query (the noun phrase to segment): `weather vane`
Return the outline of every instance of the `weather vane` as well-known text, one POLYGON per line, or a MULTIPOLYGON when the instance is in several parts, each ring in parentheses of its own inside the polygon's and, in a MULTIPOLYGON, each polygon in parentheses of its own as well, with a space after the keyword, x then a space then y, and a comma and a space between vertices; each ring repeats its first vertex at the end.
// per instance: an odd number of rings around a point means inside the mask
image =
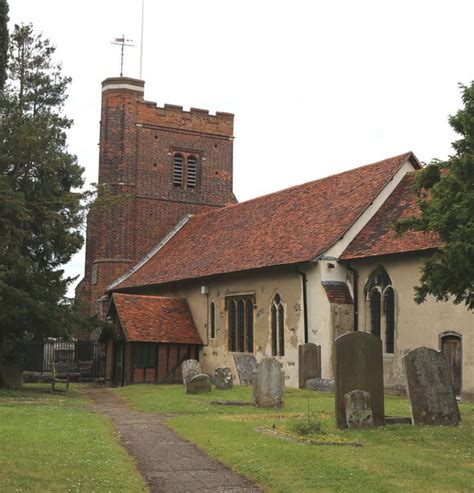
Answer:
POLYGON ((133 41, 130 39, 125 38, 125 35, 122 35, 122 37, 115 38, 112 42, 112 44, 121 46, 121 60, 120 73, 120 77, 124 76, 123 75, 123 68, 124 52, 124 48, 125 46, 130 47, 134 47, 135 45, 131 43, 133 41))

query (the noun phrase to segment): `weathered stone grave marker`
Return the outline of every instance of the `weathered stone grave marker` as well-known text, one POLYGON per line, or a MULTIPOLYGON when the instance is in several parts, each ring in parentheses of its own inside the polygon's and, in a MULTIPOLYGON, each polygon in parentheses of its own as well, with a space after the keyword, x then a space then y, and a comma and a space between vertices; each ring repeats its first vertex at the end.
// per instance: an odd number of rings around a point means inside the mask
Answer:
POLYGON ((346 415, 346 408, 344 398, 346 394, 354 390, 361 390, 369 392, 372 409, 374 425, 384 425, 384 393, 383 374, 382 341, 377 337, 371 334, 363 332, 350 332, 339 337, 334 341, 335 367, 335 389, 336 423, 338 428, 347 428, 346 415))
POLYGON ((409 352, 403 359, 407 382, 407 387, 411 411, 412 423, 426 425, 457 425, 461 418, 452 384, 448 363, 443 353, 426 347, 420 347, 409 352))
POLYGON ((299 388, 305 388, 305 384, 307 380, 321 377, 321 346, 311 343, 306 343, 298 346, 298 366, 299 388))
POLYGON ((348 428, 356 428, 374 426, 374 421, 369 393, 361 390, 354 390, 344 395, 346 414, 346 423, 348 428))
POLYGON ((210 377, 206 374, 197 374, 192 377, 186 384, 186 392, 190 394, 194 394, 207 392, 211 392, 212 386, 212 381, 210 377))
POLYGON ((253 397, 256 407, 282 407, 284 402, 284 374, 279 363, 276 358, 270 358, 264 357, 257 367, 257 370, 253 380, 253 397))
POLYGON ((233 356, 237 371, 237 372, 241 385, 252 385, 253 377, 257 367, 256 357, 252 354, 239 353, 235 353, 233 356))
POLYGON ((190 381, 192 377, 196 375, 201 374, 201 366, 198 360, 193 359, 189 359, 184 361, 181 365, 183 384, 186 385, 190 381))
POLYGON ((221 390, 229 389, 233 388, 233 382, 231 369, 227 367, 217 368, 214 374, 214 382, 216 389, 221 390))
POLYGON ((335 384, 334 380, 330 379, 318 378, 314 378, 306 380, 304 389, 309 390, 327 392, 333 392, 334 390, 335 384))

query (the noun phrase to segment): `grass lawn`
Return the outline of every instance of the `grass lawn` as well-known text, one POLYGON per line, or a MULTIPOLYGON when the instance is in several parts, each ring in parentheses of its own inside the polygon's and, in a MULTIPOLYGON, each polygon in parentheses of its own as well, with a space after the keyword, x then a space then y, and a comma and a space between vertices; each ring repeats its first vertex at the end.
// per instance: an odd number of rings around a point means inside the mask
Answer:
POLYGON ((73 384, 67 394, 53 394, 49 393, 50 385, 32 384, 19 391, 0 390, 0 491, 5 492, 58 492, 62 491, 113 492, 117 491, 136 492, 145 491, 145 486, 131 459, 118 444, 114 436, 111 423, 105 418, 96 414, 87 408, 88 402, 73 384))
MULTIPOLYGON (((356 431, 337 431, 334 422, 334 395, 287 388, 284 409, 256 409, 252 407, 230 407, 211 404, 210 400, 251 400, 251 388, 239 387, 226 391, 215 391, 206 395, 186 395, 182 386, 152 385, 135 385, 112 390, 120 397, 125 399, 137 409, 159 413, 180 414, 167 419, 168 426, 235 470, 256 481, 269 491, 280 492, 337 491, 411 492, 420 491, 474 491, 474 403, 461 403, 462 423, 459 427, 429 427, 405 425, 396 425, 356 431), (309 411, 322 425, 325 433, 309 437, 320 442, 359 442, 363 447, 303 444, 285 439, 294 422, 307 421, 309 411), (277 430, 281 435, 261 433, 257 429, 277 430)), ((386 415, 409 416, 408 402, 405 398, 386 396, 386 415)))

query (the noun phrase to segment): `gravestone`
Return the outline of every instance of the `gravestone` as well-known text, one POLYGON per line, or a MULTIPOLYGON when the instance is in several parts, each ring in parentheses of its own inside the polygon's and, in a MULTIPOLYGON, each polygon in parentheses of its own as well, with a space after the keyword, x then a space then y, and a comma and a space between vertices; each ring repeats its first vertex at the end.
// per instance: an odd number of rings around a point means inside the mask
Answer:
POLYGON ((369 393, 361 390, 354 390, 344 395, 346 414, 346 423, 348 428, 356 428, 374 426, 374 422, 369 393))
POLYGON ((216 389, 221 390, 229 389, 233 388, 233 382, 231 369, 227 367, 222 368, 216 368, 214 375, 214 382, 216 389))
POLYGON ((334 380, 330 379, 318 378, 314 378, 306 380, 304 389, 308 390, 328 392, 333 392, 334 390, 335 384, 334 380))
POLYGON ((305 388, 305 384, 307 380, 321 377, 321 346, 311 343, 306 343, 298 346, 298 366, 299 388, 305 388))
POLYGON ((252 385, 253 377, 257 367, 256 357, 252 354, 240 353, 234 353, 233 356, 237 371, 237 372, 241 385, 252 385))
POLYGON ((192 377, 196 375, 201 374, 201 366, 198 360, 193 359, 189 359, 184 361, 181 365, 182 374, 183 382, 185 385, 190 381, 192 377))
POLYGON ((448 362, 443 353, 426 347, 420 347, 409 352, 403 359, 407 382, 407 387, 411 411, 412 423, 426 425, 457 425, 461 419, 452 383, 448 362))
POLYGON ((253 380, 253 396, 254 402, 257 407, 282 407, 284 400, 284 374, 279 363, 276 358, 268 358, 266 357, 258 364, 256 373, 253 380))
POLYGON ((344 396, 354 390, 362 390, 369 393, 372 407, 374 424, 378 426, 384 424, 384 395, 383 372, 382 345, 381 339, 371 334, 363 332, 350 332, 339 337, 334 341, 335 369, 335 391, 336 423, 338 428, 347 428, 345 403, 344 396))
POLYGON ((210 377, 206 374, 197 374, 190 379, 186 385, 186 392, 190 394, 196 394, 200 393, 211 392, 212 385, 212 381, 210 377))

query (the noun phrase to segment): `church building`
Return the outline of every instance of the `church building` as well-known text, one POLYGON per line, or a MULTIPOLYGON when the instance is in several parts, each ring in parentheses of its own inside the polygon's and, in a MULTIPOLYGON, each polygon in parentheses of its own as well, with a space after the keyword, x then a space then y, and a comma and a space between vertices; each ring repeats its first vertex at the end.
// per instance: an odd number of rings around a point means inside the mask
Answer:
POLYGON ((413 231, 397 237, 391 226, 393 220, 417 213, 416 197, 412 191, 413 180, 421 164, 411 152, 237 204, 232 188, 233 115, 224 112, 211 115, 205 110, 166 105, 162 108, 144 99, 144 81, 127 78, 116 78, 103 81, 100 141, 99 184, 109 186, 122 200, 109 209, 92 212, 88 219, 85 274, 75 295, 92 313, 98 312, 114 321, 115 335, 102 335, 107 342, 107 379, 119 385, 137 382, 161 383, 179 380, 179 363, 190 357, 199 358, 204 372, 212 374, 215 368, 229 366, 236 378, 235 353, 249 353, 257 357, 276 356, 284 369, 287 385, 297 387, 305 383, 298 380, 298 347, 309 341, 321 347, 321 377, 333 378, 333 340, 351 330, 367 331, 381 338, 384 350, 384 375, 386 388, 403 392, 405 387, 402 359, 407 352, 422 345, 445 351, 451 367, 454 389, 464 399, 474 399, 474 316, 463 306, 429 300, 418 306, 413 299, 423 259, 440 246, 437 236, 413 231))

